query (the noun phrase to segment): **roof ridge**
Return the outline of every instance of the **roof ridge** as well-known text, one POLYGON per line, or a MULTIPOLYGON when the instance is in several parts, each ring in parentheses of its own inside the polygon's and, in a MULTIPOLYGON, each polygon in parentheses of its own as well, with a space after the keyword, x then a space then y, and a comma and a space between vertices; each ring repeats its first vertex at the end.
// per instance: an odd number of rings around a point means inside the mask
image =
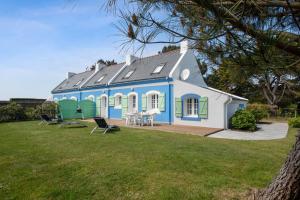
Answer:
POLYGON ((137 59, 140 60, 145 59, 158 56, 162 56, 173 53, 177 51, 180 51, 180 49, 176 49, 174 50, 173 50, 166 52, 153 55, 145 57, 139 58, 137 59))

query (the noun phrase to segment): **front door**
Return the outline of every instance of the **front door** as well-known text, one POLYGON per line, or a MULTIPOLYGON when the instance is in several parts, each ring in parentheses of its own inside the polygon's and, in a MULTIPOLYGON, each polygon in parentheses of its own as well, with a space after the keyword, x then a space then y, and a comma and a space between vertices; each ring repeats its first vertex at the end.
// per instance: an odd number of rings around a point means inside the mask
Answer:
POLYGON ((107 97, 106 96, 102 96, 101 101, 101 105, 100 103, 101 107, 101 112, 100 113, 101 117, 107 118, 107 97))

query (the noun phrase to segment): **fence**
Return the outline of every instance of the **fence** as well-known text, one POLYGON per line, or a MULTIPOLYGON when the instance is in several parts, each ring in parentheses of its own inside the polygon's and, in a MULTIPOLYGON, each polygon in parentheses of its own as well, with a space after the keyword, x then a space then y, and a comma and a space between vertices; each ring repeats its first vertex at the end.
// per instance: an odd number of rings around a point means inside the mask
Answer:
POLYGON ((286 118, 299 117, 300 115, 300 109, 286 108, 277 108, 272 111, 267 112, 269 113, 269 117, 275 117, 286 118))
POLYGON ((60 115, 62 119, 76 119, 81 118, 83 119, 95 117, 96 113, 96 107, 94 102, 89 100, 84 100, 77 102, 76 100, 72 100, 66 99, 58 102, 58 107, 59 115, 60 115))

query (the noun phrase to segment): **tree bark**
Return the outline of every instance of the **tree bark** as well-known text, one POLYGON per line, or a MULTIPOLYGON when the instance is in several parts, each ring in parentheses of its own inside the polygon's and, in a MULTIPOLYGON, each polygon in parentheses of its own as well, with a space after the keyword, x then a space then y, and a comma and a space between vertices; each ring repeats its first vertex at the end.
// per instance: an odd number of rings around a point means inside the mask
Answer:
POLYGON ((296 142, 293 147, 280 171, 278 175, 268 187, 264 190, 255 192, 250 199, 259 200, 300 200, 300 130, 296 138, 296 142))

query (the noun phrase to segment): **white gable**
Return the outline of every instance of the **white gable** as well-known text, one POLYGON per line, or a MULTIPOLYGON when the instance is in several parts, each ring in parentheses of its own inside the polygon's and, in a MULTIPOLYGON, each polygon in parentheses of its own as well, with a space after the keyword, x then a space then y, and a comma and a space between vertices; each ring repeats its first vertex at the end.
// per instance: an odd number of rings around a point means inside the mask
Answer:
POLYGON ((207 87, 207 85, 204 80, 199 68, 198 65, 197 61, 194 55, 192 50, 188 49, 188 50, 184 52, 174 67, 169 76, 175 80, 179 80, 203 87, 207 87))

